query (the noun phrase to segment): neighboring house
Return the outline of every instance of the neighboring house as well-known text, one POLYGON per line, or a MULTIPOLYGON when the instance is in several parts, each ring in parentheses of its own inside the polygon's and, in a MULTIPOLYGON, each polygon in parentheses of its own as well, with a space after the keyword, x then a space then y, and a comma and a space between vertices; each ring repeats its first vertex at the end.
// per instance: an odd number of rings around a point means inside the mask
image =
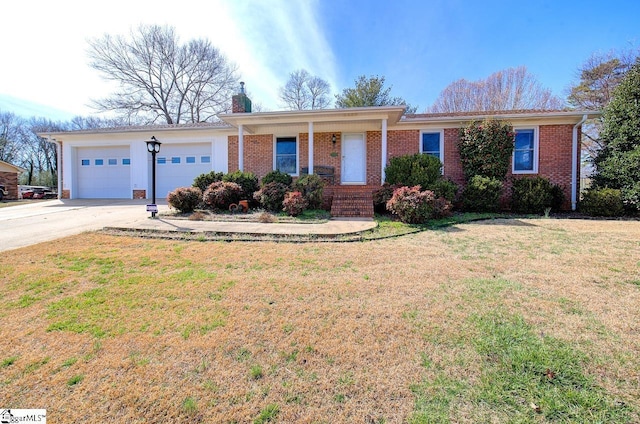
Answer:
POLYGON ((458 130, 473 121, 489 117, 510 121, 516 132, 516 147, 510 175, 524 177, 534 175, 544 176, 565 189, 566 209, 575 208, 579 188, 580 156, 580 125, 584 120, 599 115, 593 112, 571 111, 516 111, 469 113, 404 115, 405 107, 399 106, 250 113, 250 100, 242 92, 233 98, 233 113, 219 115, 220 123, 141 126, 40 134, 58 145, 62 165, 59 192, 62 198, 151 198, 151 155, 147 152, 145 141, 155 136, 162 144, 156 160, 156 196, 161 198, 177 187, 190 186, 197 175, 212 171, 231 172, 237 170, 252 172, 261 178, 271 170, 280 169, 298 178, 304 170, 313 173, 314 167, 334 167, 334 184, 325 191, 333 195, 334 215, 369 215, 373 212, 365 203, 350 206, 356 210, 348 210, 339 205, 364 194, 370 194, 384 182, 384 169, 391 157, 416 153, 432 154, 442 159, 444 176, 462 185, 464 181, 457 145, 458 130))
POLYGON ((26 170, 8 163, 0 160, 0 185, 4 186, 6 191, 8 192, 7 196, 4 196, 5 199, 18 199, 18 176, 26 170))

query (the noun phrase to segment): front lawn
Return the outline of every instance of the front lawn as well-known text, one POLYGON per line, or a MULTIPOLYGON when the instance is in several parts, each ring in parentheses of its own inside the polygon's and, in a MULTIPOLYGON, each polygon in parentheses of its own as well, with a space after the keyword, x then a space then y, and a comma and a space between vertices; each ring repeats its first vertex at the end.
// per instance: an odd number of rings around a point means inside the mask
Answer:
MULTIPOLYGON (((395 238, 353 243, 206 242, 146 239, 91 233, 7 252, 0 257, 0 408, 46 408, 50 422, 206 422, 411 423, 488 422, 631 423, 640 421, 640 222, 542 219, 494 219, 425 230, 395 238)), ((397 225, 388 220, 381 227, 397 225)))

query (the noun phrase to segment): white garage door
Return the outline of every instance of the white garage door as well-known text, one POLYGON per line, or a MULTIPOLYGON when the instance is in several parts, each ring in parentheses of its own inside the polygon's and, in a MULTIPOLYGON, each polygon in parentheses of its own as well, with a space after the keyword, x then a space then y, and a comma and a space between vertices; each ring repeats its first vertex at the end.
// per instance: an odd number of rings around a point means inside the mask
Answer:
POLYGON ((170 145, 162 144, 160 153, 156 157, 157 162, 156 167, 156 199, 164 199, 172 191, 179 187, 187 187, 192 186, 195 177, 201 174, 211 172, 214 168, 212 154, 212 143, 202 143, 200 144, 176 144, 170 145))
POLYGON ((78 198, 131 198, 132 194, 130 180, 130 169, 131 163, 129 146, 120 146, 118 147, 103 147, 77 148, 77 180, 78 198))

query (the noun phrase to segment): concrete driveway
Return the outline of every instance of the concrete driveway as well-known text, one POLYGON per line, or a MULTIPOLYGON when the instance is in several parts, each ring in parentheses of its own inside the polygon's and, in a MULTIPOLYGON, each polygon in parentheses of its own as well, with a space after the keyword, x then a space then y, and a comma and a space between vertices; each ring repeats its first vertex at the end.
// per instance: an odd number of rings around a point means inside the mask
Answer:
MULTIPOLYGON (((32 203, 0 208, 0 251, 9 250, 84 232, 101 229, 106 226, 126 226, 136 227, 149 220, 150 213, 146 212, 147 200, 97 199, 83 199, 81 200, 48 200, 36 201, 32 203)), ((160 212, 168 208, 166 204, 159 204, 160 212)))
MULTIPOLYGON (((146 212, 147 200, 97 199, 37 201, 32 203, 0 208, 0 251, 14 249, 88 231, 93 231, 108 227, 165 231, 212 232, 260 234, 303 234, 330 235, 356 233, 374 228, 377 224, 371 219, 346 218, 334 219, 322 224, 269 224, 254 222, 225 222, 173 220, 169 218, 150 219, 150 213, 146 212)), ((159 213, 167 212, 169 208, 164 199, 158 202, 159 213)))

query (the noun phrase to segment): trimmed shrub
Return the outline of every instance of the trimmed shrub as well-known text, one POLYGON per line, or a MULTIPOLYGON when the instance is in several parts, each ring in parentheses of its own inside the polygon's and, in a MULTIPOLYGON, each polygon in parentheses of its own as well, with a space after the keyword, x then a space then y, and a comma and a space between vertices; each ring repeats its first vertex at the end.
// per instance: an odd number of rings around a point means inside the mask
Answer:
POLYGON ((451 202, 455 200, 457 193, 459 189, 458 185, 454 182, 448 179, 440 178, 434 183, 429 186, 426 186, 425 188, 433 191, 436 197, 441 197, 451 202))
POLYGON ((193 183, 193 187, 198 187, 202 192, 206 191, 211 184, 215 182, 222 181, 223 173, 219 172, 211 171, 210 173, 202 174, 196 177, 193 183))
POLYGON ((619 216, 624 213, 624 205, 621 190, 608 188, 603 188, 601 189, 590 189, 584 192, 582 198, 580 205, 580 210, 585 213, 592 216, 603 216, 608 217, 619 216))
POLYGON ((385 181, 392 185, 397 184, 397 185, 413 187, 418 185, 425 189, 429 188, 442 178, 442 164, 439 159, 431 155, 418 153, 418 154, 409 155, 394 157, 389 160, 389 165, 385 167, 385 181))
POLYGON ((228 209, 232 203, 238 203, 242 194, 242 189, 239 184, 231 182, 220 181, 211 184, 203 194, 203 202, 211 208, 214 209, 228 209))
POLYGON ((285 194, 290 190, 289 185, 274 181, 266 184, 259 190, 254 193, 254 198, 264 209, 269 211, 278 212, 282 210, 285 194))
POLYGON ((282 172, 278 170, 273 170, 266 174, 262 179, 262 185, 264 186, 272 182, 275 182, 289 186, 291 185, 293 180, 290 174, 282 172))
POLYGON ((303 212, 308 206, 308 202, 301 192, 297 191, 292 192, 288 192, 285 196, 283 203, 283 209, 288 215, 293 216, 297 216, 303 212))
POLYGON ((380 188, 373 192, 372 198, 373 196, 374 211, 377 213, 387 213, 387 202, 392 198, 394 191, 398 188, 402 187, 402 185, 392 184, 385 182, 380 188))
POLYGON ((435 219, 450 215, 452 207, 450 202, 443 198, 436 198, 433 191, 427 190, 421 191, 420 186, 408 187, 404 186, 395 190, 392 197, 387 204, 387 209, 399 217, 402 222, 412 224, 420 224, 425 222, 430 219, 435 219))
POLYGON ((463 209, 467 211, 480 212, 494 212, 499 210, 499 202, 503 187, 503 183, 497 179, 493 178, 477 175, 472 177, 465 187, 462 194, 463 205, 463 209))
POLYGON ((180 187, 168 194, 167 199, 168 204, 172 207, 183 213, 188 212, 192 212, 199 204, 202 200, 202 191, 197 187, 180 187))
POLYGON ((470 181, 474 175, 480 175, 504 181, 511 163, 515 134, 510 123, 493 119, 486 119, 481 122, 472 122, 465 128, 460 128, 458 144, 465 180, 470 181))
POLYGON ((222 177, 222 181, 226 182, 230 182, 238 184, 241 188, 240 198, 243 199, 253 200, 253 195, 259 188, 259 184, 258 179, 256 175, 250 172, 243 172, 238 170, 232 173, 226 174, 222 177))
POLYGON ((322 205, 324 184, 325 184, 321 177, 315 174, 308 174, 310 175, 305 175, 297 179, 293 184, 294 190, 299 191, 306 200, 308 204, 307 207, 311 209, 319 209, 322 205))
POLYGON ((538 176, 531 178, 514 178, 512 181, 512 190, 511 203, 512 211, 519 213, 530 213, 541 214, 549 207, 553 211, 558 211, 564 200, 564 194, 562 188, 553 184, 546 178, 538 176))

